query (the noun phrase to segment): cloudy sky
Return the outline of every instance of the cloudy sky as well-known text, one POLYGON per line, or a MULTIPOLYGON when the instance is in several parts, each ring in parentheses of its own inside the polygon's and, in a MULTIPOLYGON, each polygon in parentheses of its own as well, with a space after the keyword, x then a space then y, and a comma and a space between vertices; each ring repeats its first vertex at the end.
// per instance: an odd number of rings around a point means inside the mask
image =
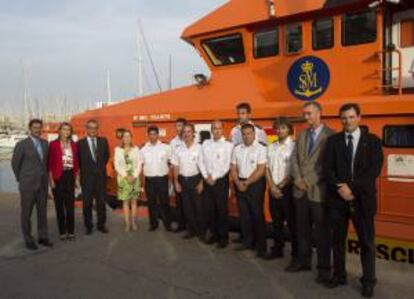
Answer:
MULTIPOLYGON (((2 108, 0 113, 22 111, 23 93, 22 65, 26 71, 28 91, 33 106, 37 101, 44 110, 56 109, 65 97, 71 106, 78 107, 93 103, 106 97, 106 69, 110 70, 111 75, 112 97, 118 99, 133 97, 137 91, 137 82, 136 45, 137 19, 141 20, 163 88, 168 86, 168 63, 170 54, 173 59, 173 87, 190 84, 191 74, 201 71, 206 72, 206 66, 191 47, 179 38, 183 29, 188 25, 218 6, 226 2, 225 0, 94 0, 18 0, 12 1, 0 0, 0 103, 2 108)), ((146 94, 156 91, 156 84, 151 69, 148 58, 144 57, 145 76, 144 81, 146 94)))

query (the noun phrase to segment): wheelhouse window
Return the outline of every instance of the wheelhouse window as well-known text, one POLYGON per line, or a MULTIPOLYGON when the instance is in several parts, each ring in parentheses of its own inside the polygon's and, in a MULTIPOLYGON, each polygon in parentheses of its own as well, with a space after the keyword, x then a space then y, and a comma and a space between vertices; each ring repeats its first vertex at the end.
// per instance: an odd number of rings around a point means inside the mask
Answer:
POLYGON ((413 19, 405 20, 401 21, 400 26, 400 44, 401 48, 414 47, 414 17, 413 19))
POLYGON ((264 31, 256 32, 254 35, 254 58, 261 58, 275 56, 279 54, 279 39, 278 28, 273 29, 264 31))
POLYGON ((390 147, 405 148, 414 148, 414 125, 390 125, 384 127, 384 134, 383 138, 384 146, 390 147))
POLYGON ((312 31, 312 37, 313 50, 317 50, 328 49, 332 48, 334 45, 334 23, 332 18, 328 18, 324 19, 320 19, 313 22, 312 31))
POLYGON ((376 14, 375 10, 369 10, 361 12, 346 14, 344 15, 342 21, 342 46, 348 46, 370 43, 375 41, 377 37, 377 23, 376 14))
POLYGON ((217 66, 221 66, 241 63, 245 62, 245 55, 242 37, 241 34, 232 35, 203 40, 201 43, 204 50, 207 54, 213 65, 217 66))
POLYGON ((302 24, 300 23, 296 23, 294 24, 290 24, 286 26, 285 37, 286 35, 286 52, 287 54, 300 52, 303 48, 303 39, 302 24))

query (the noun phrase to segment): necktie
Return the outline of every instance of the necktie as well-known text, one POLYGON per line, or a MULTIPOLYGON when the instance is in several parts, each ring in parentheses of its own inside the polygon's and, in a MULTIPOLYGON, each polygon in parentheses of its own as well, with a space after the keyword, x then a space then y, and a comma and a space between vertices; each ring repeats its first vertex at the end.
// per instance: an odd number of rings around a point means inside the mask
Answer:
POLYGON ((97 149, 96 138, 92 138, 92 156, 94 161, 96 162, 97 160, 96 153, 97 155, 97 149))
POLYGON ((349 174, 352 179, 353 171, 353 154, 354 150, 353 141, 353 135, 349 134, 348 136, 347 134, 347 142, 345 154, 346 154, 346 158, 348 166, 349 174))
POLYGON ((43 151, 41 143, 39 139, 35 138, 34 141, 35 139, 35 146, 41 160, 43 161, 43 151))
POLYGON ((314 136, 315 138, 315 131, 314 129, 310 129, 309 134, 308 152, 308 156, 311 153, 314 147, 315 143, 314 136))

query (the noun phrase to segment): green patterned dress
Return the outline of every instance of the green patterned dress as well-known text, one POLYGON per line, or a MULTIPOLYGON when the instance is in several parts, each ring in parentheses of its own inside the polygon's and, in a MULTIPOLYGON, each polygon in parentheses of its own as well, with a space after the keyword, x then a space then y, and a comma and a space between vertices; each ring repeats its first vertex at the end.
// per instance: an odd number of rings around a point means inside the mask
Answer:
MULTIPOLYGON (((122 201, 124 201, 134 199, 138 199, 140 192, 141 186, 140 188, 140 183, 139 179, 136 179, 133 183, 129 183, 127 179, 122 177, 118 175, 117 181, 118 183, 118 199, 122 201)), ((124 157, 125 155, 125 161, 127 176, 133 176, 134 171, 133 170, 133 162, 129 155, 125 152, 124 157)))

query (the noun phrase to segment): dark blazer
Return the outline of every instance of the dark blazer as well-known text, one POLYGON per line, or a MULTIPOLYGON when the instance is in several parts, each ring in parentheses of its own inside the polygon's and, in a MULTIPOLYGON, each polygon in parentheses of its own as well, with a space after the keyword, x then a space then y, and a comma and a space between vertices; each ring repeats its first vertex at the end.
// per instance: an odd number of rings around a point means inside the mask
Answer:
POLYGON ((328 139, 324 159, 324 174, 328 184, 328 200, 332 207, 345 208, 346 203, 339 195, 337 191, 337 183, 347 183, 351 189, 355 197, 355 209, 358 209, 363 215, 371 216, 375 214, 377 209, 377 199, 376 180, 380 175, 383 163, 383 153, 380 139, 374 135, 361 130, 361 136, 357 148, 354 160, 353 179, 349 178, 350 177, 345 156, 346 144, 344 132, 339 133, 332 136, 328 139))
POLYGON ((48 184, 47 164, 48 152, 48 143, 45 139, 40 139, 43 151, 43 161, 41 159, 33 141, 30 137, 18 142, 15 146, 11 162, 12 168, 16 179, 19 184, 20 191, 31 190, 38 190, 41 188, 47 188, 48 184))
POLYGON ((78 141, 78 151, 80 174, 82 184, 87 183, 85 182, 95 177, 106 178, 106 166, 109 160, 110 155, 109 150, 108 142, 106 138, 102 137, 97 137, 97 162, 94 161, 92 155, 88 142, 86 137, 78 141))

